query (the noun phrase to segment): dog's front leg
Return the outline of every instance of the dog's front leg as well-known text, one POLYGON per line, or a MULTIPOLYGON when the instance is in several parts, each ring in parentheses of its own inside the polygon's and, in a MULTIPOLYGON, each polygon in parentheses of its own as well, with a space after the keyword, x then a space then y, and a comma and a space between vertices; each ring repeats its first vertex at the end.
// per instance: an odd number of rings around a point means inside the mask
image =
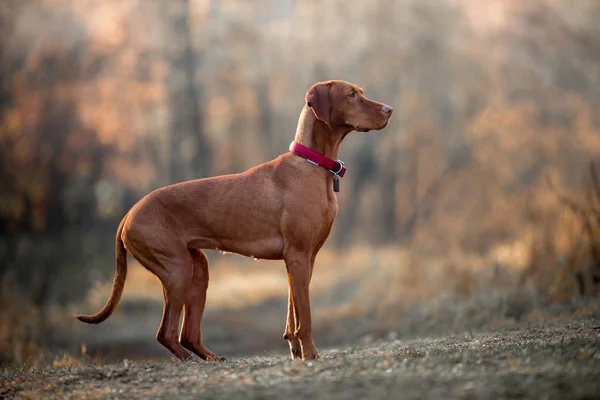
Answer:
POLYGON ((292 293, 291 278, 288 273, 288 282, 289 286, 288 293, 288 309, 286 325, 284 333, 283 338, 288 341, 292 358, 295 359, 301 358, 301 346, 299 341, 295 334, 296 329, 296 325, 297 315, 294 306, 292 293))
MULTIPOLYGON (((303 253, 296 253, 286 256, 285 261, 290 285, 291 301, 294 312, 291 314, 296 316, 294 335, 300 342, 302 358, 303 360, 319 358, 313 339, 309 293, 309 287, 311 271, 311 257, 303 253)), ((288 326, 290 323, 289 309, 288 311, 288 326)))

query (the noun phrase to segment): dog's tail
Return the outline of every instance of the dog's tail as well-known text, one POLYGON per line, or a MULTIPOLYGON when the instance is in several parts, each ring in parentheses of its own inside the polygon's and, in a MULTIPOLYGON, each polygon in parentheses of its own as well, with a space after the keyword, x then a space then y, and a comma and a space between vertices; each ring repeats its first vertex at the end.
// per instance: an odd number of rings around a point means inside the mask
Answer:
POLYGON ((100 323, 107 319, 113 312, 117 306, 122 295, 127 273, 127 253, 121 238, 123 228, 127 215, 126 215, 121 222, 116 233, 116 271, 114 277, 112 289, 108 300, 103 308, 97 313, 93 315, 76 315, 75 317, 81 321, 86 323, 95 324, 100 323))

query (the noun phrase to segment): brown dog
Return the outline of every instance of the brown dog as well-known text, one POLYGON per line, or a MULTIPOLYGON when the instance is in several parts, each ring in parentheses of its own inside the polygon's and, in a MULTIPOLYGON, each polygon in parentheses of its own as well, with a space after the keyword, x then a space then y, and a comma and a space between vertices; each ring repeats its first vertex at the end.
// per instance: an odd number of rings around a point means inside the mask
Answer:
MULTIPOLYGON (((334 172, 292 152, 288 152, 269 162, 262 164, 243 173, 189 181, 161 188, 149 194, 135 204, 120 223, 116 236, 116 271, 110 297, 101 311, 91 316, 76 316, 83 322, 100 323, 109 317, 119 302, 126 276, 126 251, 160 279, 164 293, 164 313, 156 339, 181 360, 190 358, 189 350, 205 360, 219 360, 202 342, 201 325, 209 279, 207 256, 199 249, 216 249, 257 258, 285 260, 289 285, 288 312, 284 338, 288 341, 293 358, 316 359, 318 355, 312 336, 309 289, 315 258, 328 236, 338 208, 333 186, 342 168, 342 163, 334 163, 334 172), (183 309, 184 313, 183 325, 178 341, 178 323, 183 309)), ((296 142, 333 160, 337 159, 341 142, 350 131, 380 130, 387 126, 393 110, 389 106, 367 99, 359 87, 343 81, 329 81, 315 84, 306 94, 306 104, 301 113, 295 137, 296 142)))

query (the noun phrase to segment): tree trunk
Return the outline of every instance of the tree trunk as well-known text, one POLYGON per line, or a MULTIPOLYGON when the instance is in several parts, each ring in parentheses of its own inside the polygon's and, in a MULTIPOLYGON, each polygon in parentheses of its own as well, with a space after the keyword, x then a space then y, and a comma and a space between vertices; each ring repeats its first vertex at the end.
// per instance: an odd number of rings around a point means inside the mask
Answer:
POLYGON ((179 0, 166 6, 172 10, 168 21, 174 42, 175 54, 169 54, 170 64, 170 74, 168 78, 169 88, 170 128, 171 132, 169 169, 171 183, 207 176, 211 173, 212 162, 209 144, 204 134, 203 116, 201 111, 202 103, 202 87, 196 83, 195 77, 198 65, 202 63, 203 53, 195 54, 191 38, 189 12, 190 0, 179 0))

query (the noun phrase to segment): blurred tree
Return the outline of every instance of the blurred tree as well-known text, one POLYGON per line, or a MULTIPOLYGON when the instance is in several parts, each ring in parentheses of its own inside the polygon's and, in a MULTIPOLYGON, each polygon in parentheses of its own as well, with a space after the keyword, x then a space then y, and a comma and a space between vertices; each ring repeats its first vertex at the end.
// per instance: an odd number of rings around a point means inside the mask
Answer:
MULTIPOLYGON (((8 279, 18 287, 22 296, 30 296, 36 306, 56 301, 65 302, 85 293, 87 285, 73 285, 73 281, 85 281, 91 270, 90 256, 99 252, 106 253, 106 242, 112 242, 112 238, 103 234, 108 230, 114 230, 114 219, 100 217, 97 211, 100 180, 105 176, 105 161, 113 150, 112 146, 100 143, 95 129, 89 127, 80 120, 77 98, 84 84, 95 79, 104 60, 103 54, 90 54, 78 39, 85 37, 85 30, 77 24, 69 24, 69 32, 76 42, 52 41, 44 36, 36 36, 28 42, 16 35, 19 19, 3 38, 10 38, 2 47, 2 99, 0 135, 0 247, 0 279, 8 279)), ((74 21, 75 17, 68 8, 58 6, 51 11, 39 5, 31 8, 21 8, 15 16, 35 20, 39 14, 52 21, 74 21)))
POLYGON ((83 78, 76 61, 81 50, 73 49, 66 53, 57 48, 50 53, 36 55, 36 64, 34 69, 14 80, 13 93, 8 99, 12 106, 2 111, 2 119, 7 122, 0 127, 0 193, 0 236, 3 240, 0 256, 0 277, 10 273, 33 296, 35 304, 41 305, 58 293, 51 293, 55 277, 69 260, 81 262, 85 259, 80 251, 67 251, 64 239, 71 232, 83 232, 98 224, 96 209, 95 185, 103 174, 103 160, 110 151, 110 147, 99 144, 95 132, 82 125, 78 119, 75 105, 69 99, 62 99, 56 92, 58 82, 68 79, 72 83, 83 78), (45 85, 38 87, 39 74, 46 74, 45 85))
POLYGON ((212 164, 210 143, 205 136, 202 109, 203 87, 204 83, 197 80, 197 72, 201 67, 204 56, 204 49, 197 51, 193 45, 190 28, 190 0, 177 0, 165 4, 170 36, 170 45, 167 49, 166 59, 171 60, 168 79, 171 129, 170 141, 171 149, 169 169, 172 183, 203 177, 210 175, 212 164))
MULTIPOLYGON (((414 244, 438 253, 453 248, 484 253, 498 243, 524 236, 533 223, 523 217, 525 201, 540 192, 541 177, 549 171, 557 175, 557 187, 578 187, 583 164, 600 156, 599 39, 600 8, 596 0, 521 2, 498 0, 505 14, 488 13, 487 1, 401 0, 347 3, 341 0, 304 2, 263 0, 253 3, 212 0, 202 1, 179 0, 168 2, 49 0, 26 1, 8 0, 0 3, 0 104, 2 111, 0 177, 1 258, 11 253, 11 271, 24 263, 18 254, 51 254, 24 250, 27 239, 33 248, 77 248, 80 253, 101 251, 85 234, 94 234, 109 242, 118 217, 152 187, 218 173, 237 172, 284 152, 292 136, 306 89, 318 80, 340 78, 364 85, 368 96, 392 105, 396 110, 389 128, 377 135, 354 135, 345 142, 340 155, 351 169, 339 195, 341 211, 333 232, 336 245, 343 247, 362 240, 372 244, 414 244)), ((71 268, 57 256, 61 270, 71 268)))

